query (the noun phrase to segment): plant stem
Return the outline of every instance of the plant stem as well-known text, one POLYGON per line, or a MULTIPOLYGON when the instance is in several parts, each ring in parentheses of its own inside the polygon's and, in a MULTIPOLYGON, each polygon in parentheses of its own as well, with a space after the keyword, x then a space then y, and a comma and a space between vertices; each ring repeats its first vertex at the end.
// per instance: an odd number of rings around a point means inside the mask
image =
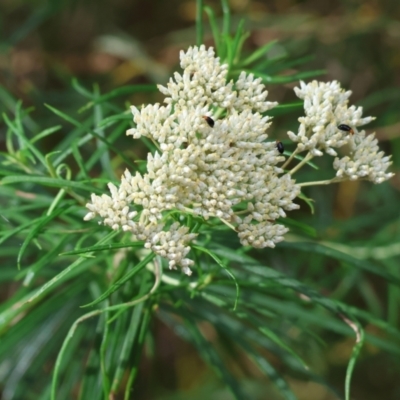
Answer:
POLYGON ((329 184, 342 182, 348 180, 347 178, 340 178, 334 177, 334 178, 327 180, 315 181, 311 182, 307 182, 299 183, 298 186, 303 187, 307 186, 324 185, 329 185, 329 184))
POLYGON ((308 153, 304 159, 288 173, 291 175, 292 175, 296 172, 304 165, 314 157, 311 153, 308 153))
POLYGON ((294 151, 285 162, 282 166, 281 168, 284 169, 286 168, 296 155, 298 152, 298 147, 296 147, 296 149, 294 151))

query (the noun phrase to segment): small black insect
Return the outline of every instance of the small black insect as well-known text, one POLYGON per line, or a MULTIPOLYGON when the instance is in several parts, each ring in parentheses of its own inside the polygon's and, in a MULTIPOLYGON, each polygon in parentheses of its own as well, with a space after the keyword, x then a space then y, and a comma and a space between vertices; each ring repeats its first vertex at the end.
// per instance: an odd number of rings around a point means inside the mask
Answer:
POLYGON ((276 145, 277 149, 281 155, 282 153, 283 155, 284 150, 284 146, 282 142, 278 141, 276 141, 276 145))
POLYGON ((207 123, 211 128, 213 128, 215 124, 215 122, 211 117, 207 116, 203 116, 203 117, 207 123))
POLYGON ((352 135, 354 134, 354 130, 348 125, 344 124, 341 124, 337 126, 338 129, 344 131, 348 132, 352 135))

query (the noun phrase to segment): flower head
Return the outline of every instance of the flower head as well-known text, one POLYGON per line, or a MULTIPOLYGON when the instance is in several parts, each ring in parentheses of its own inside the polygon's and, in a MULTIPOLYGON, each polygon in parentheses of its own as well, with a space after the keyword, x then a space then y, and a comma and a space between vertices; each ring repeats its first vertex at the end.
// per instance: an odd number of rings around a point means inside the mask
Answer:
POLYGON ((304 100, 304 104, 305 116, 299 118, 300 125, 298 133, 288 132, 290 139, 298 143, 298 148, 300 151, 307 150, 314 156, 320 156, 325 152, 333 156, 338 155, 333 148, 338 148, 346 144, 350 139, 350 133, 338 129, 338 125, 343 124, 347 124, 353 127, 353 128, 364 125, 372 121, 374 117, 362 117, 362 107, 348 106, 348 100, 352 91, 345 91, 336 80, 328 83, 313 81, 307 84, 300 82, 300 87, 296 87, 294 91, 299 98, 304 100))
POLYGON ((192 48, 180 54, 183 75, 176 73, 166 87, 159 86, 160 91, 166 95, 166 106, 155 104, 139 109, 132 107, 135 126, 126 133, 136 138, 147 137, 158 143, 159 151, 148 155, 147 173, 132 175, 129 171, 125 171, 119 187, 109 184, 111 195, 92 196, 92 202, 87 205, 90 212, 85 216, 86 221, 99 215, 105 224, 114 229, 121 228, 132 233, 156 253, 168 259, 171 269, 181 265, 185 273, 190 273, 190 266, 193 262, 185 257, 190 249, 189 244, 196 236, 185 226, 172 221, 167 211, 175 209, 184 214, 192 214, 207 219, 213 217, 219 218, 237 231, 241 242, 256 247, 272 247, 283 238, 287 228, 274 222, 277 218, 286 216, 285 212, 299 207, 292 201, 300 192, 294 181, 276 165, 285 159, 278 151, 274 141, 268 142, 266 131, 270 124, 270 118, 259 114, 277 105, 266 100, 267 94, 261 80, 242 73, 236 82, 226 80, 228 68, 215 57, 213 49, 202 46, 192 48), (204 116, 212 117, 214 124, 207 123, 204 116))
POLYGON ((186 53, 181 50, 180 57, 181 61, 180 65, 184 71, 182 75, 176 72, 173 80, 172 77, 166 87, 158 85, 159 90, 168 97, 164 100, 168 104, 174 104, 175 107, 188 107, 201 108, 205 106, 212 107, 220 107, 226 109, 234 109, 239 112, 251 108, 253 111, 264 112, 274 107, 278 103, 266 101, 267 93, 260 77, 255 79, 253 74, 248 75, 243 71, 236 82, 231 81, 227 82, 228 64, 220 64, 220 59, 215 57, 213 48, 206 49, 204 45, 197 47, 190 47, 186 53))
POLYGON ((336 157, 333 165, 337 172, 336 176, 339 178, 347 177, 352 180, 363 178, 367 179, 375 183, 381 183, 395 175, 386 171, 390 165, 390 156, 384 156, 383 151, 380 151, 374 134, 366 135, 364 130, 362 131, 352 137, 349 144, 351 149, 350 154, 341 158, 336 157))

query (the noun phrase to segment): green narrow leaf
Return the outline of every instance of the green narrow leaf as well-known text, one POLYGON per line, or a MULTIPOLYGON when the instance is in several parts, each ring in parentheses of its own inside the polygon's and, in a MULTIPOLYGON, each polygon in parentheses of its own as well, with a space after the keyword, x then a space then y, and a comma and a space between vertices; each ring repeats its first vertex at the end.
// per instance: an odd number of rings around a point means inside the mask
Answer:
POLYGON ((43 130, 43 131, 36 135, 31 139, 30 138, 30 143, 34 144, 36 142, 42 139, 43 138, 48 136, 54 133, 59 131, 62 127, 61 125, 56 125, 56 126, 43 130))
MULTIPOLYGON (((102 151, 101 158, 100 156, 100 161, 103 172, 107 174, 110 179, 115 179, 115 175, 111 164, 110 157, 110 149, 105 142, 105 133, 103 128, 98 126, 100 121, 103 119, 103 112, 101 104, 96 104, 93 110, 93 115, 94 125, 97 126, 95 129, 96 134, 101 138, 96 141, 96 145, 98 149, 102 151)), ((97 99, 99 97, 100 91, 98 85, 95 85, 94 92, 97 99)))
POLYGON ((141 270, 150 262, 152 261, 155 256, 155 253, 150 253, 141 261, 133 268, 126 274, 116 282, 110 286, 110 288, 99 297, 95 300, 80 307, 84 308, 88 307, 93 306, 104 300, 117 290, 125 283, 129 280, 141 270))
MULTIPOLYGON (((133 346, 141 324, 141 320, 144 304, 143 302, 135 306, 132 314, 130 323, 124 339, 119 358, 117 366, 112 383, 111 390, 111 396, 119 391, 119 388, 121 384, 121 381, 129 363, 133 346)), ((143 284, 141 290, 138 291, 142 296, 143 292, 143 284)))
POLYGON ((0 240, 0 244, 1 244, 13 236, 24 230, 30 226, 36 224, 40 218, 39 216, 39 218, 29 221, 28 221, 4 234, 4 235, 0 240))
MULTIPOLYGON (((48 292, 51 287, 56 284, 59 284, 65 276, 74 270, 83 263, 87 261, 85 258, 81 257, 74 262, 54 277, 49 281, 48 281, 31 296, 27 302, 29 303, 34 301, 41 297, 48 292)), ((119 233, 115 231, 112 231, 107 235, 99 241, 99 244, 106 243, 119 233)))
POLYGON ((78 249, 67 252, 60 253, 59 255, 62 256, 78 255, 90 252, 96 252, 100 251, 117 249, 122 248, 133 248, 140 247, 138 248, 144 247, 144 242, 142 241, 136 241, 138 242, 124 243, 111 244, 103 245, 97 245, 78 249))
POLYGON ((240 57, 241 43, 246 39, 242 37, 248 36, 244 31, 244 26, 245 20, 241 19, 238 26, 233 40, 232 47, 232 58, 230 64, 231 65, 236 64, 240 57))
POLYGON ((18 254, 17 261, 18 269, 20 269, 21 258, 27 247, 30 243, 38 234, 50 221, 54 219, 62 213, 66 212, 66 211, 70 206, 62 207, 55 210, 51 215, 42 217, 38 219, 36 223, 32 228, 25 239, 18 254))
POLYGON ((265 72, 265 73, 271 70, 274 70, 275 65, 282 65, 282 64, 289 56, 289 54, 285 53, 272 57, 263 59, 251 67, 251 71, 265 72))
MULTIPOLYGON (((109 329, 110 325, 107 322, 109 318, 109 311, 105 310, 106 311, 102 314, 103 328, 103 334, 101 343, 100 348, 100 365, 104 398, 106 399, 109 398, 109 395, 111 384, 107 368, 107 354, 109 335, 109 329)), ((104 304, 106 310, 109 305, 109 301, 105 299, 104 304)))
POLYGON ((346 372, 345 385, 345 400, 351 400, 350 393, 350 387, 352 375, 354 370, 355 364, 360 353, 362 347, 364 343, 364 331, 359 323, 352 321, 350 323, 352 328, 355 332, 356 336, 356 343, 352 351, 351 358, 350 358, 346 372))
POLYGON ((78 189, 83 190, 87 192, 93 192, 102 195, 103 191, 95 187, 88 185, 89 182, 84 181, 78 182, 61 179, 50 178, 46 177, 37 176, 29 175, 31 176, 19 175, 5 177, 1 180, 0 185, 8 184, 21 183, 29 183, 52 187, 63 188, 78 189))
POLYGON ((84 97, 92 99, 95 97, 92 92, 91 92, 85 88, 85 87, 80 84, 77 78, 72 78, 72 79, 71 83, 73 88, 80 94, 84 97))
POLYGON ((315 77, 326 74, 326 70, 317 70, 313 71, 301 72, 296 74, 281 76, 274 76, 268 75, 264 73, 252 70, 245 70, 246 73, 252 73, 254 76, 262 78, 263 82, 268 83, 275 84, 279 84, 288 83, 304 79, 315 77))
MULTIPOLYGON (((251 317, 250 314, 243 310, 238 311, 237 316, 242 320, 233 319, 229 314, 222 312, 218 313, 212 308, 208 308, 203 305, 198 305, 199 314, 201 314, 202 318, 208 321, 232 339, 232 343, 238 343, 247 350, 252 350, 250 343, 254 343, 256 331, 247 323, 249 322, 266 338, 270 339, 271 343, 275 343, 294 358, 301 367, 303 371, 307 371, 308 368, 303 360, 272 331, 263 326, 266 320, 259 318, 251 317)), ((294 395, 290 390, 286 382, 275 370, 271 365, 267 371, 268 375, 280 389, 288 394, 288 398, 292 399, 294 395)), ((271 351, 270 345, 267 349, 271 351)), ((261 355, 259 359, 264 359, 261 355)))
MULTIPOLYGON (((286 59, 282 59, 282 63, 275 63, 269 66, 267 71, 271 74, 275 74, 281 71, 283 71, 306 63, 313 60, 315 58, 313 55, 309 56, 302 57, 297 59, 284 61, 286 59)), ((259 71, 262 72, 262 70, 259 71)))
POLYGON ((216 18, 214 11, 211 7, 207 6, 204 6, 204 10, 208 16, 211 29, 214 41, 215 48, 216 52, 217 55, 221 57, 220 50, 220 35, 216 18))
POLYGON ((282 115, 296 111, 302 109, 303 105, 303 101, 298 101, 300 102, 296 102, 285 104, 280 104, 272 109, 267 111, 262 115, 274 116, 272 117, 282 115))
POLYGON ((51 394, 51 400, 57 400, 57 394, 56 394, 59 376, 61 371, 61 365, 67 352, 66 353, 67 348, 70 343, 79 324, 92 317, 97 316, 101 313, 101 310, 96 310, 83 315, 74 322, 69 331, 66 338, 63 342, 60 352, 58 354, 54 368, 53 372, 51 394))
POLYGON ((93 399, 100 399, 100 388, 98 384, 99 380, 99 372, 98 366, 100 359, 99 348, 97 344, 101 341, 103 331, 104 321, 104 315, 101 315, 98 321, 94 335, 93 344, 86 362, 85 370, 83 376, 79 378, 80 384, 78 399, 80 400, 93 399))
POLYGON ((310 198, 305 195, 304 193, 300 192, 300 195, 299 193, 298 198, 303 200, 309 207, 312 214, 314 214, 315 210, 314 203, 313 199, 310 198))
POLYGON ((9 111, 14 112, 15 108, 16 108, 17 100, 12 96, 10 92, 7 91, 4 87, 0 86, 0 98, 2 105, 6 107, 9 111))
POLYGON ((204 42, 203 37, 204 33, 203 20, 203 0, 196 0, 196 43, 199 48, 203 43, 204 42))
MULTIPOLYGON (((400 308, 400 288, 392 285, 388 289, 388 309, 387 314, 389 323, 393 326, 399 326, 400 308)), ((385 264, 388 266, 389 271, 395 275, 395 276, 399 276, 399 271, 398 267, 397 260, 386 260, 385 264)), ((398 245, 396 242, 396 248, 398 245)))
POLYGON ((304 234, 312 238, 316 238, 317 234, 316 229, 309 225, 305 223, 286 217, 286 218, 281 219, 277 220, 282 224, 289 227, 290 228, 294 228, 299 230, 304 234))
POLYGON ((80 179, 83 175, 83 179, 90 180, 90 177, 87 171, 82 157, 77 144, 77 141, 74 141, 71 147, 72 149, 72 153, 76 162, 77 162, 80 171, 78 175, 80 179))
POLYGON ((97 127, 107 128, 114 124, 116 122, 123 121, 130 122, 132 119, 132 114, 128 111, 124 111, 124 112, 104 118, 104 119, 98 122, 97 127))
MULTIPOLYGON (((319 170, 319 167, 317 165, 310 161, 308 161, 304 164, 307 165, 308 165, 312 168, 316 170, 319 170)), ((297 160, 302 161, 307 157, 305 157, 299 155, 295 155, 295 157, 293 157, 297 160)), ((286 151, 285 154, 287 154, 286 151)), ((290 153, 289 153, 290 155, 292 154, 290 153)))
POLYGON ((280 347, 286 351, 290 354, 306 369, 308 369, 307 365, 306 364, 299 355, 281 340, 280 337, 271 330, 266 328, 267 327, 259 327, 259 331, 280 347))
POLYGON ((225 57, 222 59, 223 61, 228 63, 229 69, 229 70, 232 68, 233 64, 234 53, 233 50, 233 41, 231 37, 229 36, 222 36, 223 41, 225 46, 225 57))
MULTIPOLYGON (((17 122, 21 120, 20 111, 20 104, 19 102, 16 111, 16 116, 17 120, 15 125, 13 124, 6 114, 3 114, 3 118, 5 122, 11 131, 18 137, 22 151, 28 149, 36 158, 36 159, 42 163, 42 165, 46 166, 45 160, 42 154, 32 144, 26 137, 23 131, 23 126, 17 122)), ((33 157, 30 157, 32 162, 36 163, 33 157)))
POLYGON ((229 1, 227 0, 221 0, 221 3, 223 15, 223 23, 222 32, 223 36, 228 37, 229 37, 230 33, 231 25, 231 17, 230 12, 229 1))
POLYGON ((239 64, 240 67, 245 67, 253 63, 258 60, 266 54, 277 42, 277 40, 272 40, 274 41, 269 42, 256 50, 249 56, 241 62, 239 64))
POLYGON ((207 254, 215 260, 220 267, 224 269, 233 280, 236 288, 236 296, 233 309, 236 309, 239 297, 239 285, 236 278, 229 268, 212 252, 209 250, 205 248, 200 246, 194 245, 193 248, 198 250, 207 254))
POLYGON ((259 368, 263 372, 267 375, 280 391, 286 400, 297 400, 297 398, 290 388, 286 381, 276 370, 268 360, 264 357, 257 351, 252 348, 252 346, 242 339, 240 335, 232 335, 232 339, 242 347, 246 354, 259 368))
POLYGON ((95 99, 91 101, 81 108, 79 111, 80 112, 86 111, 95 105, 108 101, 117 97, 135 93, 149 93, 158 91, 157 85, 153 84, 140 84, 136 85, 129 85, 118 88, 111 91, 103 95, 99 96, 95 99))
POLYGON ((134 358, 131 364, 131 368, 125 390, 124 396, 124 400, 131 400, 131 389, 133 385, 139 369, 142 350, 145 340, 151 318, 152 313, 150 307, 146 307, 142 320, 139 334, 134 358))
POLYGON ((400 278, 397 277, 381 268, 379 268, 374 265, 366 260, 361 260, 354 257, 349 254, 344 253, 335 249, 331 248, 317 242, 302 242, 286 241, 279 244, 280 247, 296 249, 305 252, 320 254, 329 257, 342 261, 361 269, 372 273, 376 275, 380 276, 389 282, 393 284, 400 285, 400 278))
POLYGON ((78 128, 83 128, 83 124, 68 115, 57 109, 47 104, 45 104, 46 107, 55 114, 73 125, 74 126, 78 128))
POLYGON ((248 396, 245 395, 237 381, 231 374, 213 347, 210 342, 206 341, 198 329, 196 325, 186 314, 183 322, 192 339, 193 342, 197 348, 201 357, 210 365, 223 380, 231 391, 236 400, 248 400, 248 396))
MULTIPOLYGON (((114 152, 130 167, 134 170, 136 166, 132 162, 130 158, 125 155, 125 153, 120 151, 117 147, 112 144, 112 141, 116 140, 120 136, 122 132, 126 130, 126 124, 120 124, 120 126, 114 129, 113 133, 108 139, 108 140, 94 131, 90 131, 90 136, 95 137, 105 144, 104 146, 98 147, 92 155, 86 164, 86 167, 89 171, 101 157, 104 152, 110 150, 114 152)), ((142 136, 141 140, 143 141, 148 138, 143 137, 142 136)))
MULTIPOLYGON (((50 251, 47 251, 39 260, 35 262, 27 268, 21 271, 15 276, 15 280, 18 280, 24 277, 29 277, 30 281, 34 276, 36 274, 44 267, 50 265, 51 263, 57 255, 57 254, 69 239, 67 235, 58 237, 54 241, 53 246, 50 251)), ((29 283, 25 278, 24 284, 26 287, 29 283)))

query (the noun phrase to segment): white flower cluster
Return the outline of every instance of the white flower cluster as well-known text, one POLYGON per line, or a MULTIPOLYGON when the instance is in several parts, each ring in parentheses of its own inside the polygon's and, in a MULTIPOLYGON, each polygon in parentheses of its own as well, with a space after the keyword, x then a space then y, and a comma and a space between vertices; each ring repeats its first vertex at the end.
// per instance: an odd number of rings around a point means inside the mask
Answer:
POLYGON ((337 81, 327 82, 328 83, 313 81, 307 84, 300 82, 300 88, 294 88, 295 93, 299 98, 304 100, 304 104, 305 116, 299 118, 300 126, 297 134, 291 132, 287 132, 290 139, 298 143, 298 151, 308 150, 314 156, 322 156, 324 151, 333 156, 338 156, 334 148, 338 148, 348 143, 350 136, 349 132, 343 131, 338 129, 338 125, 343 124, 349 125, 353 128, 364 125, 372 121, 374 117, 362 117, 362 107, 348 106, 348 99, 352 92, 343 90, 337 81))
POLYGON ((360 178, 367 179, 375 183, 380 183, 390 178, 395 174, 385 172, 391 163, 389 155, 385 157, 383 152, 380 152, 374 135, 366 135, 364 131, 358 132, 355 128, 373 121, 373 117, 362 117, 362 107, 348 106, 348 99, 352 92, 342 89, 337 81, 325 83, 314 81, 308 84, 300 81, 300 88, 294 88, 296 95, 304 101, 305 116, 299 119, 300 125, 298 135, 288 131, 288 136, 297 143, 297 152, 308 150, 311 156, 321 156, 324 151, 333 156, 337 156, 335 149, 348 143, 351 153, 342 158, 335 157, 333 166, 337 171, 337 178, 347 178, 353 180, 360 178))
MULTIPOLYGON (((129 210, 132 205, 132 185, 144 183, 142 177, 138 174, 134 177, 126 170, 119 188, 111 183, 107 184, 111 193, 111 197, 107 195, 98 196, 93 193, 91 197, 92 202, 86 205, 89 211, 83 219, 87 221, 98 215, 103 219, 103 223, 115 230, 121 228, 125 231, 130 231, 138 238, 136 239, 145 241, 145 248, 151 249, 157 254, 168 259, 170 268, 174 268, 178 265, 182 267, 183 272, 189 275, 191 272, 190 267, 194 262, 186 257, 190 250, 189 244, 197 235, 191 234, 186 226, 180 226, 177 222, 173 223, 169 226, 167 231, 164 231, 165 224, 160 222, 156 224, 139 222, 135 222, 134 219, 139 212, 129 210)), ((150 211, 148 208, 142 211, 142 217, 147 216, 150 211)), ((134 186, 137 191, 138 187, 134 186)))
POLYGON ((367 179, 377 184, 382 182, 394 176, 394 173, 387 173, 386 170, 391 165, 390 156, 384 156, 383 151, 379 151, 378 142, 374 135, 375 134, 366 135, 364 130, 352 136, 349 143, 351 150, 350 154, 342 158, 335 157, 333 166, 337 171, 337 177, 342 178, 347 177, 351 180, 355 180, 361 178, 367 179))
POLYGON ((165 103, 195 108, 204 106, 219 107, 226 109, 234 109, 238 112, 249 109, 260 112, 264 112, 276 106, 278 102, 270 102, 266 101, 268 93, 260 78, 255 79, 253 75, 242 72, 236 82, 227 82, 228 64, 220 64, 220 59, 215 57, 213 48, 206 49, 204 45, 197 47, 189 48, 187 52, 180 51, 180 66, 184 71, 182 75, 176 72, 174 75, 175 81, 171 78, 166 87, 158 85, 159 90, 168 97, 165 99, 165 103))
POLYGON ((172 218, 167 211, 174 209, 205 218, 217 217, 237 231, 242 244, 261 248, 274 247, 276 243, 282 240, 287 228, 274 222, 277 218, 286 216, 285 211, 299 208, 293 201, 301 191, 293 180, 276 165, 285 159, 279 153, 274 142, 267 142, 266 129, 270 126, 269 118, 260 114, 277 104, 266 101, 267 93, 260 79, 242 73, 236 82, 226 80, 227 66, 221 65, 212 48, 192 47, 180 54, 183 75, 175 74, 166 87, 159 86, 160 91, 167 96, 165 100, 166 106, 149 105, 139 110, 132 106, 135 127, 126 133, 136 138, 145 136, 158 143, 159 151, 148 155, 147 173, 131 175, 127 170, 122 177, 120 188, 108 184, 112 195, 92 196, 92 202, 87 205, 90 211, 84 219, 89 220, 99 215, 105 224, 113 228, 132 232, 157 254, 168 259, 171 269, 181 265, 185 273, 190 274, 191 260, 185 258, 189 250, 189 243, 197 236, 188 232, 188 228, 171 222, 172 218))

